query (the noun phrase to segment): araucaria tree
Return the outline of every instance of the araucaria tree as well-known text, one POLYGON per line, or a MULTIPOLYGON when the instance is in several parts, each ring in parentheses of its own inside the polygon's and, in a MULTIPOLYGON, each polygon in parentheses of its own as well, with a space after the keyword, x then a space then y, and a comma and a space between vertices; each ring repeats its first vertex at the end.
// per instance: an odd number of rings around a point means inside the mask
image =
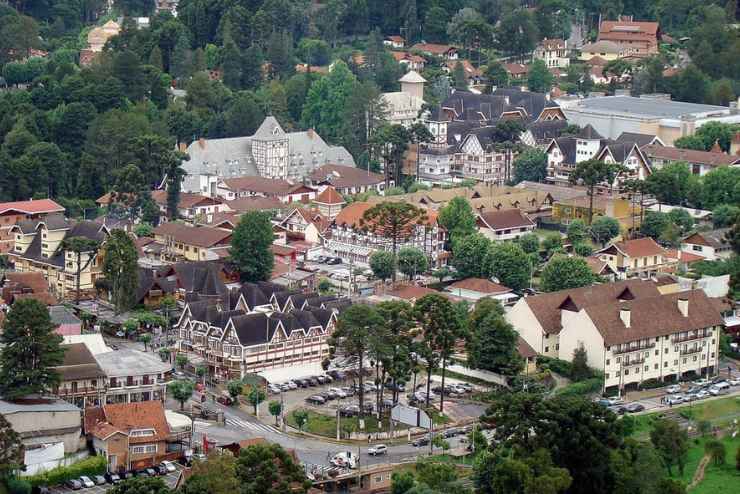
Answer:
POLYGON ((270 248, 274 239, 274 235, 269 215, 265 212, 253 211, 243 215, 233 233, 230 252, 231 259, 240 271, 242 281, 256 282, 269 280, 274 264, 274 257, 270 248))
POLYGON ((16 301, 7 315, 0 336, 2 351, 0 355, 0 395, 6 399, 12 400, 31 394, 44 394, 60 383, 60 376, 53 367, 63 364, 64 351, 60 346, 63 338, 54 332, 55 327, 51 320, 46 306, 35 299, 25 299, 16 301))
MULTIPOLYGON (((444 392, 446 368, 453 351, 456 341, 461 333, 460 321, 453 305, 447 298, 436 294, 429 294, 418 300, 415 305, 415 318, 423 333, 424 343, 438 355, 442 369, 442 391, 440 395, 440 412, 444 412, 444 392)), ((429 393, 432 367, 427 365, 427 393, 429 393)))
POLYGON ((570 175, 569 179, 571 183, 583 185, 587 188, 587 192, 589 197, 589 205, 588 224, 592 224, 593 212, 594 190, 598 185, 604 184, 610 188, 617 175, 624 167, 620 165, 607 163, 596 159, 590 159, 577 164, 575 169, 570 175))
POLYGON ((132 238, 122 230, 114 230, 107 242, 102 268, 105 277, 109 284, 113 303, 118 313, 128 310, 136 304, 136 291, 138 287, 138 269, 137 265, 138 255, 132 238))
POLYGON ((380 237, 390 242, 391 250, 394 257, 394 266, 392 278, 395 283, 397 267, 398 246, 416 235, 417 227, 427 222, 427 216, 424 210, 408 203, 396 202, 383 202, 371 207, 365 211, 360 221, 360 227, 371 232, 380 237))
MULTIPOLYGON (((339 353, 357 359, 358 365, 358 377, 359 389, 363 388, 364 367, 369 348, 369 338, 383 325, 383 320, 374 307, 363 304, 356 304, 351 306, 343 312, 337 322, 335 330, 328 342, 332 355, 339 353)), ((363 392, 358 392, 360 415, 364 415, 364 399, 363 392)))

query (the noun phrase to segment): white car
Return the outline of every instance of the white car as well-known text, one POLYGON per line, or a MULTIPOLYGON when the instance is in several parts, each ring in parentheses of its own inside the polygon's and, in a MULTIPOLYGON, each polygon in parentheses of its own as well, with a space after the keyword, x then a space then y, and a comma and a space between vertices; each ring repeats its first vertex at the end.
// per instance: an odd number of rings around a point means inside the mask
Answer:
POLYGON ((681 392, 681 388, 680 385, 672 385, 665 389, 668 394, 676 394, 681 392))
POLYGON ((94 487, 96 485, 95 484, 90 477, 86 476, 82 476, 78 479, 84 488, 94 487))
POLYGON ((740 386, 740 378, 736 378, 728 381, 728 383, 732 386, 740 386))
POLYGON ((709 379, 703 378, 693 382, 694 385, 699 386, 706 386, 712 383, 709 379))
POLYGON ((368 454, 374 456, 383 455, 387 453, 388 449, 386 445, 382 444, 377 444, 379 445, 371 446, 368 450, 368 454))
POLYGON ((162 463, 167 471, 168 472, 175 472, 177 469, 174 463, 170 461, 163 461, 162 463))
POLYGON ((676 394, 677 395, 673 395, 666 398, 666 404, 673 405, 681 404, 685 401, 684 397, 682 395, 676 394))

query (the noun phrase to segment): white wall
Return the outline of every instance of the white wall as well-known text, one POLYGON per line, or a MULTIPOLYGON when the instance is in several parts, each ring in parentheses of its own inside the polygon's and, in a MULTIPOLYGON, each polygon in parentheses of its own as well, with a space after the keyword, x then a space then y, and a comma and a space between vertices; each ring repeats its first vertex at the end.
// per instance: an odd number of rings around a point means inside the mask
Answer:
POLYGON ((575 350, 581 346, 586 350, 588 361, 588 365, 594 369, 603 370, 604 364, 604 340, 585 311, 582 310, 576 313, 574 312, 563 311, 568 313, 564 327, 559 336, 560 340, 560 349, 559 354, 561 359, 571 361, 575 350))
POLYGON ((538 353, 543 353, 543 331, 542 327, 527 303, 526 298, 522 298, 514 304, 510 311, 505 314, 507 320, 527 343, 538 353))

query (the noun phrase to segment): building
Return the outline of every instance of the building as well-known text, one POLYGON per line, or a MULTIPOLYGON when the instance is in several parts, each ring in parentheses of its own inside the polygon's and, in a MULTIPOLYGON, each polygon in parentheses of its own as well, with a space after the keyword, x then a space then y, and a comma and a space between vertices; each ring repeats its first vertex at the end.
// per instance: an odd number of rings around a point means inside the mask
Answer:
POLYGON ((320 362, 328 356, 327 340, 333 331, 339 311, 347 304, 332 296, 326 297, 287 291, 280 285, 262 282, 258 284, 245 283, 238 289, 233 289, 220 301, 196 297, 190 297, 176 326, 179 333, 178 346, 180 351, 190 353, 207 365, 211 374, 220 378, 242 378, 245 374, 272 369, 303 366, 320 362))
POLYGON ((308 203, 316 197, 316 190, 301 183, 294 183, 287 180, 266 178, 255 176, 241 176, 243 177, 226 178, 219 180, 215 194, 227 201, 232 201, 240 199, 259 197, 274 198, 285 204, 297 202, 308 203))
POLYGON ((594 129, 607 138, 614 139, 624 132, 656 135, 666 146, 672 146, 676 139, 693 134, 702 125, 709 122, 740 123, 740 114, 727 107, 672 101, 666 97, 651 95, 643 95, 639 97, 623 96, 605 96, 586 98, 575 102, 563 109, 568 121, 583 127, 590 124, 594 129))
POLYGON ((107 378, 105 398, 105 403, 130 403, 146 401, 163 401, 166 396, 166 387, 172 371, 172 364, 163 361, 154 352, 144 352, 128 349, 117 350, 101 353, 95 355, 96 362, 107 378))
POLYGON ((391 54, 396 61, 400 64, 404 66, 409 70, 411 70, 419 72, 423 71, 426 65, 426 60, 424 57, 407 52, 399 51, 392 51, 391 54))
POLYGON ((157 400, 151 402, 111 404, 85 409, 85 432, 97 454, 106 457, 109 471, 137 470, 156 465, 165 459, 171 459, 167 450, 167 441, 170 437, 171 431, 166 418, 163 404, 157 400))
POLYGON ((52 391, 54 395, 82 409, 88 406, 98 406, 105 402, 107 383, 106 374, 99 366, 94 356, 83 342, 61 346, 64 351, 64 359, 62 365, 55 367, 55 371, 60 375, 60 385, 52 391))
POLYGON ((548 68, 558 68, 562 69, 568 67, 570 63, 569 52, 567 44, 567 40, 559 39, 549 39, 545 38, 535 49, 533 55, 534 59, 542 60, 548 68))
MULTIPOLYGON (((351 166, 346 166, 335 164, 328 164, 318 168, 311 173, 309 177, 310 186, 321 189, 327 186, 331 186, 339 193, 343 195, 353 195, 370 191, 374 191, 380 195, 384 194, 385 184, 385 179, 383 175, 372 172, 351 166)), ((393 185, 392 179, 389 185, 393 185)))
POLYGON ((533 231, 536 225, 526 214, 519 209, 503 209, 501 210, 493 210, 480 213, 477 218, 477 224, 478 230, 490 239, 498 241, 513 240, 533 231))
POLYGON ((730 228, 722 228, 708 231, 696 232, 691 234, 682 240, 681 245, 681 251, 701 256, 705 259, 711 261, 729 258, 732 254, 732 248, 726 237, 730 232, 730 228))
POLYGON ((401 86, 401 91, 382 93, 381 97, 386 106, 387 114, 386 120, 391 124, 401 125, 405 127, 410 127, 418 120, 424 104, 424 85, 427 81, 414 70, 411 70, 399 79, 401 86))
POLYGON ((537 368, 536 364, 537 352, 520 336, 517 337, 517 351, 524 361, 524 369, 522 373, 526 375, 534 374, 537 368))
POLYGON ((153 231, 155 242, 144 247, 148 257, 167 262, 174 262, 183 260, 192 261, 200 261, 215 260, 227 257, 230 246, 232 232, 228 230, 204 226, 190 226, 180 223, 171 222, 158 225, 153 231))
POLYGON ((519 297, 513 293, 512 289, 486 279, 474 278, 463 279, 465 280, 456 281, 444 289, 459 298, 475 302, 484 298, 490 298, 498 301, 503 305, 512 305, 519 297))
POLYGON ((26 220, 40 220, 49 215, 54 214, 64 214, 65 208, 50 199, 41 199, 39 200, 21 201, 0 203, 0 255, 13 250, 15 243, 15 237, 11 232, 11 228, 19 222, 26 220))
POLYGON ((547 173, 546 181, 554 183, 565 184, 569 183, 570 175, 579 163, 592 159, 596 159, 609 163, 621 164, 626 170, 617 175, 613 183, 604 183, 601 188, 608 189, 615 187, 620 188, 623 182, 629 180, 645 180, 651 172, 650 162, 636 142, 624 140, 621 141, 606 139, 589 124, 582 128, 577 135, 560 137, 552 140, 546 150, 548 156, 547 173))
POLYGON ((107 41, 111 38, 119 34, 121 27, 118 23, 112 20, 108 20, 103 26, 99 26, 91 29, 87 36, 87 48, 82 52, 89 52, 96 54, 102 51, 107 41))
POLYGON ((602 59, 605 63, 625 56, 624 50, 619 44, 609 41, 599 41, 592 43, 588 43, 582 46, 580 50, 580 59, 588 62, 592 61, 596 58, 602 59))
POLYGON ((620 279, 635 277, 647 278, 662 272, 670 271, 676 265, 667 259, 665 250, 650 237, 628 240, 614 243, 594 253, 599 259, 607 263, 620 279))
POLYGON ((685 149, 656 145, 649 145, 642 148, 643 152, 650 160, 653 167, 659 169, 668 164, 679 162, 684 162, 689 164, 691 171, 694 175, 703 176, 720 166, 740 166, 740 156, 732 156, 720 151, 705 151, 685 149))
POLYGON ((46 445, 63 444, 63 454, 72 454, 84 447, 84 441, 81 441, 82 429, 82 410, 76 406, 58 398, 48 397, 29 397, 11 402, 0 400, 0 413, 10 424, 12 428, 20 437, 28 459, 28 452, 37 448, 42 448, 46 445))
POLYGON ((406 41, 402 36, 395 35, 391 35, 393 36, 388 36, 384 38, 383 44, 390 47, 392 49, 404 49, 406 41))
MULTIPOLYGON (((619 222, 621 230, 626 232, 635 230, 640 227, 642 214, 640 207, 628 200, 616 195, 604 195, 593 196, 593 219, 603 216, 612 217, 619 222)), ((581 220, 587 223, 591 202, 588 196, 583 195, 554 202, 552 209, 552 219, 561 224, 568 225, 574 220, 581 220)))
MULTIPOLYGON (((344 208, 334 220, 324 247, 331 255, 363 265, 368 265, 370 256, 375 252, 381 250, 388 250, 392 247, 389 240, 371 228, 360 225, 363 214, 374 205, 368 202, 355 202, 344 208)), ((427 257, 431 268, 440 267, 446 265, 449 254, 444 248, 447 235, 444 229, 438 224, 436 211, 426 210, 426 220, 421 224, 411 226, 406 239, 399 242, 397 248, 412 247, 420 249, 427 257)))
POLYGON ((451 60, 458 60, 458 49, 450 45, 427 43, 417 43, 411 47, 411 51, 419 52, 425 55, 440 57, 451 60))
POLYGON ((526 80, 528 74, 531 67, 531 64, 526 64, 511 62, 501 64, 508 75, 510 80, 515 81, 521 81, 526 80))
POLYGON ((81 335, 82 324, 81 320, 76 316, 72 310, 62 305, 55 305, 48 308, 51 321, 56 327, 56 333, 63 336, 77 335, 81 335))
POLYGON ((182 164, 186 174, 183 183, 183 191, 200 193, 212 197, 217 196, 216 189, 220 179, 245 176, 259 176, 265 178, 288 180, 298 183, 318 168, 328 163, 352 166, 356 163, 346 149, 340 146, 329 146, 313 129, 297 132, 285 132, 274 116, 267 116, 253 136, 218 139, 199 139, 191 143, 186 150, 191 159, 182 164))
MULTIPOLYGON (((210 217, 217 213, 228 209, 220 198, 208 197, 200 194, 184 192, 179 194, 178 211, 178 216, 183 219, 193 221, 210 217)), ((167 190, 156 190, 151 193, 153 201, 158 205, 163 218, 167 217, 168 210, 167 201, 167 190)))
POLYGON ((659 25, 657 22, 650 22, 634 21, 630 18, 620 18, 616 21, 606 20, 602 21, 599 27, 599 31, 597 41, 602 42, 607 41, 618 45, 623 52, 624 56, 641 58, 654 55, 658 53, 658 47, 661 36, 659 25))
POLYGON ((330 186, 326 186, 323 191, 319 194, 313 202, 316 206, 321 215, 328 219, 330 221, 335 218, 346 204, 345 199, 338 193, 334 187, 330 186))
POLYGON ((33 272, 5 272, 0 279, 3 283, 0 295, 4 304, 11 305, 17 300, 21 300, 27 298, 33 298, 48 306, 56 305, 58 301, 49 291, 49 285, 42 272, 35 271, 33 272))
POLYGON ((318 244, 322 242, 323 236, 329 227, 331 221, 322 215, 318 210, 314 209, 297 208, 286 215, 284 219, 278 223, 277 227, 286 232, 287 240, 303 240, 312 244, 318 244))
POLYGON ((90 221, 75 222, 57 214, 48 216, 42 220, 24 220, 11 227, 11 233, 16 236, 14 250, 7 254, 18 272, 41 272, 47 280, 51 292, 58 297, 64 299, 77 298, 77 290, 82 298, 95 294, 95 281, 102 277, 102 258, 100 254, 104 243, 109 234, 107 227, 90 221), (77 237, 86 238, 98 246, 91 251, 78 254, 67 248, 64 239, 77 237))

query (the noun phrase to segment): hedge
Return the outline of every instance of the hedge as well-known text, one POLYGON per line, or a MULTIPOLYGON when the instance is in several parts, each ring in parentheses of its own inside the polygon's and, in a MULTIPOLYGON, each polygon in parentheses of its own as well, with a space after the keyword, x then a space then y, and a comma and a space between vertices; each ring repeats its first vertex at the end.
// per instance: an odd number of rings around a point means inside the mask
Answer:
POLYGON ((48 471, 24 478, 25 480, 34 486, 44 485, 49 486, 59 485, 70 479, 77 478, 81 476, 88 476, 101 475, 106 472, 107 464, 106 459, 102 456, 92 456, 68 466, 60 466, 48 471))
POLYGON ((570 362, 560 359, 543 356, 537 356, 537 364, 540 368, 544 369, 548 369, 562 376, 566 377, 570 377, 572 373, 572 365, 570 362))
POLYGON ((556 394, 560 396, 582 396, 601 391, 604 384, 604 379, 601 377, 593 377, 580 382, 572 383, 556 391, 556 394))
POLYGON ((9 494, 31 494, 32 490, 31 484, 25 480, 16 478, 12 478, 7 480, 7 490, 9 494))

